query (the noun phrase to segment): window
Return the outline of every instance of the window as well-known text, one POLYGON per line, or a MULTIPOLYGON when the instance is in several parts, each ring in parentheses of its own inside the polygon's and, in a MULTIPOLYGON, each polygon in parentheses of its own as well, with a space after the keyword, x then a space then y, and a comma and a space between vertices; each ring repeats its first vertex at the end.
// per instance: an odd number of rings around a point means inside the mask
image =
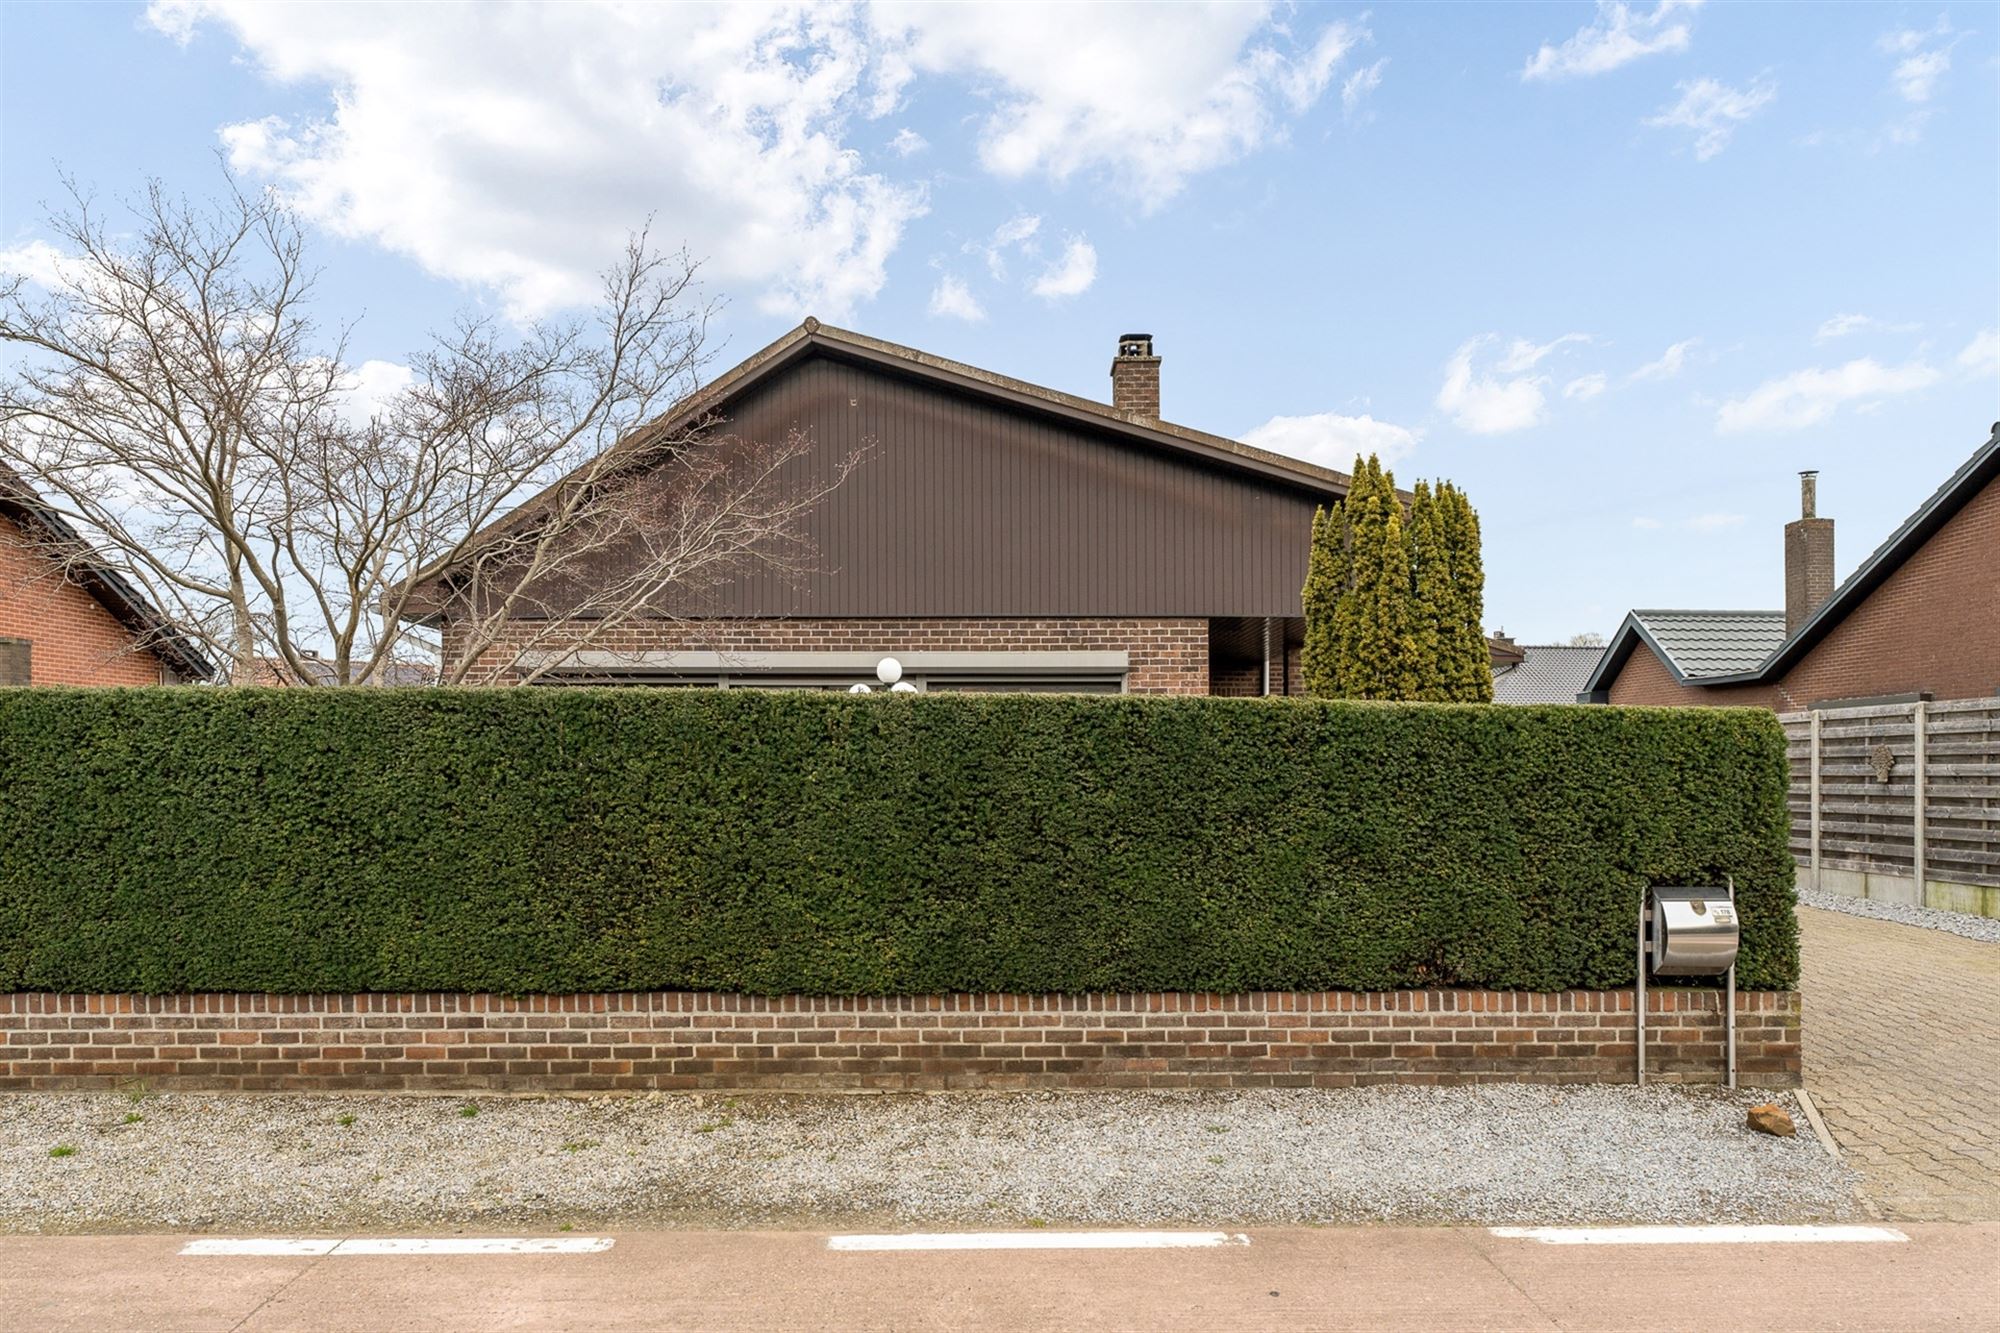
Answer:
POLYGON ((25 686, 32 683, 32 642, 24 638, 0 638, 0 686, 25 686))

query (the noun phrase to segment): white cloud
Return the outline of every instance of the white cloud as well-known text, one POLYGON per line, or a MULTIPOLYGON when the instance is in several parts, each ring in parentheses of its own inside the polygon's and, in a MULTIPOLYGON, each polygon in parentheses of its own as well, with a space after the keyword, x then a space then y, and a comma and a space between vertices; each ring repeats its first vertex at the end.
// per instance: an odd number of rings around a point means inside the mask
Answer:
POLYGON ((1163 205, 1197 173, 1223 166, 1284 137, 1285 117, 1309 110, 1327 90, 1341 61, 1367 34, 1354 24, 1333 22, 1309 38, 1297 38, 1262 5, 1177 6, 1147 13, 1125 6, 1047 6, 1028 11, 1009 5, 930 5, 881 3, 870 11, 873 37, 891 47, 911 74, 953 76, 981 90, 993 106, 980 125, 978 151, 985 169, 1006 179, 1040 176, 1060 183, 1078 175, 1103 177, 1147 210, 1163 205))
POLYGON ((1905 58, 1896 65, 1891 75, 1891 81, 1897 92, 1904 100, 1914 103, 1929 101, 1938 83, 1950 67, 1950 51, 1946 49, 1925 52, 1905 58))
POLYGON ((1241 436, 1244 443, 1337 470, 1347 471, 1357 456, 1377 455, 1386 466, 1410 455, 1419 444, 1419 432, 1365 415, 1351 417, 1330 412, 1299 416, 1277 416, 1241 436))
MULTIPOLYGON (((1547 378, 1539 375, 1520 375, 1503 379, 1490 372, 1474 373, 1474 358, 1481 348, 1497 339, 1491 334, 1473 338, 1460 346, 1446 365, 1444 381, 1436 397, 1436 404, 1462 428, 1476 434, 1508 433, 1538 424, 1545 416, 1547 378)), ((1519 365, 1523 349, 1536 352, 1536 345, 1517 340, 1505 359, 1511 364, 1519 365)))
POLYGON ((1040 252, 1035 240, 1041 228, 1041 217, 1031 214, 1019 214, 997 225, 990 238, 966 242, 963 249, 966 254, 981 256, 991 277, 997 281, 1006 279, 1009 255, 1032 256, 1040 252))
POLYGON ((1688 129, 1695 133, 1694 147, 1697 160, 1708 161, 1726 148, 1736 128, 1776 98, 1776 85, 1766 77, 1761 76, 1743 89, 1732 88, 1708 77, 1676 84, 1680 100, 1644 121, 1647 126, 1688 129))
POLYGON ((1686 51, 1690 43, 1690 29, 1684 17, 1698 7, 1702 0, 1661 0, 1649 14, 1634 14, 1628 4, 1599 0, 1596 19, 1558 47, 1545 44, 1527 61, 1521 76, 1525 81, 1602 74, 1649 54, 1686 51))
MULTIPOLYGON (((237 171, 281 186, 307 215, 338 233, 408 256, 433 275, 497 290, 511 313, 524 317, 595 299, 595 274, 649 216, 662 243, 687 244, 719 287, 745 291, 767 312, 845 317, 883 288, 888 260, 927 205, 923 183, 865 165, 855 126, 893 113, 917 79, 949 80, 979 105, 979 160, 1001 177, 1099 175, 1154 208, 1198 175, 1283 138, 1290 119, 1317 102, 1363 31, 1339 22, 1298 34, 1260 6, 1170 9, 1140 21, 1121 7, 1051 7, 1027 21, 1005 6, 569 5, 372 7, 258 4, 250 0, 153 0, 151 24, 181 43, 219 29, 293 102, 325 97, 316 117, 249 119, 224 127, 221 141, 237 171)), ((915 131, 891 139, 890 165, 917 150, 915 131)))
POLYGON ((1852 313, 1840 313, 1823 322, 1814 333, 1815 343, 1823 343, 1858 333, 1872 331, 1892 333, 1905 333, 1917 331, 1921 325, 1913 322, 1902 323, 1885 321, 1868 315, 1852 313))
POLYGON ((0 251, 0 274, 18 276, 39 287, 52 290, 61 284, 61 266, 65 258, 61 252, 53 246, 41 240, 31 240, 0 251))
POLYGON ((928 141, 920 134, 908 127, 902 127, 891 140, 889 146, 898 156, 907 158, 928 148, 928 141))
POLYGON ((367 360, 347 374, 342 383, 343 394, 342 415, 355 425, 365 424, 374 414, 384 411, 396 396, 409 388, 415 380, 411 366, 380 360, 367 360))
POLYGON ((1863 408, 1888 397, 1924 389, 1941 378, 1937 369, 1918 361, 1897 367, 1885 367, 1871 358, 1860 358, 1832 368, 1811 368, 1763 383, 1746 396, 1724 402, 1718 413, 1718 429, 1726 432, 1801 429, 1824 421, 1846 404, 1859 402, 1863 408))
POLYGON ((1605 392, 1608 386, 1607 376, 1602 373, 1591 373, 1572 380, 1563 386, 1562 395, 1565 399, 1589 400, 1605 392))
POLYGON ((1582 333, 1567 333, 1545 344, 1536 344, 1523 339, 1515 339, 1497 363, 1497 369, 1503 374, 1517 374, 1532 369, 1552 353, 1567 344, 1591 342, 1590 335, 1582 333))
POLYGON ((1661 520, 1648 516, 1635 516, 1631 521, 1633 528, 1640 530, 1659 530, 1665 526, 1661 520))
POLYGON ((946 274, 939 282, 932 292, 929 302, 929 314, 948 317, 973 322, 984 320, 987 313, 964 281, 955 275, 946 274))
POLYGON ((2000 377, 2000 329, 1990 329, 1979 332, 1955 359, 1959 368, 1973 375, 1988 377, 2000 377))
POLYGON ((1343 83, 1341 94, 1344 114, 1352 118, 1369 95, 1380 86, 1384 70, 1388 62, 1386 56, 1367 66, 1356 69, 1343 83))
POLYGON ((1660 358, 1633 371, 1630 378, 1635 381, 1664 380, 1677 377, 1683 370, 1689 351, 1700 342, 1700 338, 1691 338, 1674 344, 1667 348, 1660 358))
POLYGON ((1050 301, 1080 295, 1093 284, 1097 275, 1097 257, 1095 249, 1083 237, 1074 237, 1067 240, 1063 253, 1036 278, 1030 289, 1034 295, 1050 301))
POLYGON ((153 5, 154 25, 182 37, 209 23, 226 28, 274 82, 326 88, 333 99, 326 118, 295 124, 271 117, 224 127, 222 141, 237 170, 278 182, 307 214, 341 234, 373 240, 444 277, 498 288, 511 313, 523 317, 595 299, 595 271, 614 257, 626 233, 656 214, 662 243, 686 243, 719 282, 749 285, 766 311, 843 316, 878 293, 906 225, 924 210, 922 190, 863 170, 843 132, 864 106, 870 60, 852 17, 839 12, 655 6, 385 7, 358 14, 344 7, 210 1, 153 5))

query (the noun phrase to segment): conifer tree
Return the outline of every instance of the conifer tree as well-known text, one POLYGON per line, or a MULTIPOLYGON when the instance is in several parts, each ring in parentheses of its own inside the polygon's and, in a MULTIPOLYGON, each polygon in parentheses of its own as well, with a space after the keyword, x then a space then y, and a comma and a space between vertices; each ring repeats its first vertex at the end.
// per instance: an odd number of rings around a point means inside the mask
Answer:
POLYGON ((1452 589, 1451 607, 1441 652, 1449 697, 1461 702, 1491 702, 1493 695, 1490 654, 1483 626, 1483 595, 1484 581, 1479 520, 1466 495, 1456 487, 1444 482, 1440 487, 1444 539, 1452 589))
POLYGON ((1393 477, 1374 456, 1356 459, 1346 500, 1316 512, 1306 585, 1301 593, 1307 621, 1301 674, 1309 694, 1371 700, 1491 701, 1490 659, 1483 628, 1483 577, 1477 516, 1462 492, 1448 482, 1418 482, 1407 512, 1398 498, 1393 477))
POLYGON ((1412 649, 1409 666, 1408 699, 1442 701, 1457 697, 1453 672, 1448 669, 1446 650, 1456 618, 1456 592, 1451 579, 1444 531, 1443 510, 1429 483, 1419 480, 1414 487, 1408 529, 1411 601, 1410 626, 1412 649))
POLYGON ((1341 677, 1345 696, 1381 700, 1406 699, 1411 673, 1409 559, 1402 515, 1391 478, 1372 455, 1361 471, 1356 490, 1349 496, 1352 555, 1354 612, 1346 619, 1341 677))
POLYGON ((1307 693, 1323 697, 1340 697, 1340 650, 1339 617, 1346 602, 1351 576, 1347 518, 1345 504, 1338 503, 1315 511, 1308 571, 1302 594, 1305 618, 1305 635, 1301 658, 1301 678, 1307 693))

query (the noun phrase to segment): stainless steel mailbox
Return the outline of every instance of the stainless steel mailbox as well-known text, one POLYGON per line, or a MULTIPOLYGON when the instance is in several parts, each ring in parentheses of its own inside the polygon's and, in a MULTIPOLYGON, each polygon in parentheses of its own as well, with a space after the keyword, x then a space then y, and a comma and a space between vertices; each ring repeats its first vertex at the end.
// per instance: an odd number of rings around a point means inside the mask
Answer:
POLYGON ((1655 887, 1652 891, 1655 912, 1652 935, 1652 973, 1657 976, 1714 976, 1729 972, 1738 954, 1740 930, 1734 903, 1726 890, 1712 887, 1655 887))
POLYGON ((1635 994, 1637 1083, 1646 1083, 1647 974, 1664 977, 1724 976, 1724 991, 1722 1007, 1725 1050, 1725 1085, 1736 1087, 1735 994, 1735 964, 1741 939, 1732 877, 1724 875, 1724 887, 1652 886, 1641 894, 1635 956, 1635 994))

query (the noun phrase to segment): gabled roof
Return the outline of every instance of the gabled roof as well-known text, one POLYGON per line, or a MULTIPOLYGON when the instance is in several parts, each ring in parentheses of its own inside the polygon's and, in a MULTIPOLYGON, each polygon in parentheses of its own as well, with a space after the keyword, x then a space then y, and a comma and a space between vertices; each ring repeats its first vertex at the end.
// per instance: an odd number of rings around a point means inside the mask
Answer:
POLYGON ((1596 664, 1606 650, 1604 646, 1542 645, 1519 645, 1520 659, 1516 664, 1496 668, 1494 672, 1494 702, 1504 704, 1567 704, 1577 702, 1596 664))
MULTIPOLYGON (((1124 412, 1108 404, 1086 399, 848 330, 808 319, 615 444, 606 461, 615 468, 616 454, 636 452, 661 435, 669 436, 721 415, 728 402, 781 371, 817 354, 866 365, 1019 410, 1101 430, 1105 434, 1236 472, 1245 473, 1332 498, 1344 497, 1352 480, 1348 474, 1173 423, 1124 412)), ((562 484, 560 480, 475 534, 466 551, 532 517, 562 484)), ((454 561, 446 561, 419 572, 412 580, 420 584, 441 575, 454 561)))
POLYGON ((90 594, 146 648, 170 666, 182 679, 209 680, 218 674, 193 639, 155 608, 129 581, 103 560, 67 519, 38 496, 28 484, 13 471, 0 464, 0 513, 34 534, 38 542, 63 556, 63 576, 90 594))
POLYGON ((1579 691, 1579 696, 1602 695, 1640 645, 1650 648, 1678 682, 1705 684, 1757 667, 1784 641, 1784 611, 1681 609, 1651 609, 1630 611, 1579 691))
POLYGON ((1641 641, 1650 646, 1679 681, 1706 686, 1753 684, 1774 680, 1794 665, 1892 575, 1975 496, 2000 476, 2000 422, 1995 422, 1987 440, 1839 586, 1821 607, 1790 636, 1785 635, 1783 611, 1634 611, 1627 617, 1584 689, 1600 698, 1641 641))

